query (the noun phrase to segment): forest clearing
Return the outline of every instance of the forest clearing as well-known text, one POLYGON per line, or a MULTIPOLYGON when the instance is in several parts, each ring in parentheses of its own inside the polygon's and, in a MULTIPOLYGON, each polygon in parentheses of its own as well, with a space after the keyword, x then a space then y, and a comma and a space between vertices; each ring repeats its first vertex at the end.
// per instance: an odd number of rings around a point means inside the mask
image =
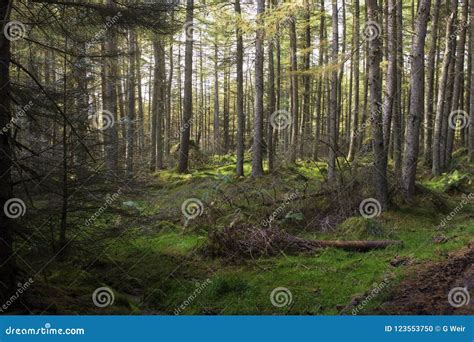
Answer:
POLYGON ((222 1, 178 0, 115 1, 0 0, 3 33, 0 37, 0 311, 6 314, 36 315, 474 315, 474 73, 474 0, 289 0, 222 1))

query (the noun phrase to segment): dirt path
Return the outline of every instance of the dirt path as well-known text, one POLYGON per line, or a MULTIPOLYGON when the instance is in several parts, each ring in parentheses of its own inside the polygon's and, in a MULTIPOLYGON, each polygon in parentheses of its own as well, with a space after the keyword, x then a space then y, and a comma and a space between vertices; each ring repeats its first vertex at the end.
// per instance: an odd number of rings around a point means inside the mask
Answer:
MULTIPOLYGON (((474 314, 474 241, 468 247, 460 251, 452 253, 447 260, 440 262, 430 262, 424 263, 416 267, 411 275, 398 286, 393 293, 392 300, 383 304, 380 310, 379 314, 408 315, 470 315, 474 314), (458 308, 453 307, 448 301, 448 294, 455 287, 467 288, 467 290, 470 294, 470 302, 458 308)), ((465 297, 457 297, 461 302, 465 297)))

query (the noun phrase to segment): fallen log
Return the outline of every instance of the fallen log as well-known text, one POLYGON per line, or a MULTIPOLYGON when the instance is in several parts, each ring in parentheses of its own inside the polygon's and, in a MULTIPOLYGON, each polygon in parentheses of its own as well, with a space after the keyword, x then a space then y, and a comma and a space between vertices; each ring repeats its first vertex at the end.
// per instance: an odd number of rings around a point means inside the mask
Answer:
POLYGON ((319 240, 310 240, 297 237, 279 229, 273 228, 265 229, 250 227, 231 227, 210 235, 208 244, 205 247, 204 254, 216 257, 241 258, 252 258, 262 256, 272 256, 280 254, 282 251, 286 254, 297 254, 307 252, 313 252, 321 249, 330 247, 359 252, 366 252, 372 250, 385 248, 394 245, 402 245, 402 241, 390 240, 369 241, 319 240))
POLYGON ((347 250, 353 251, 364 252, 376 249, 382 249, 388 247, 392 245, 403 245, 402 241, 392 240, 384 240, 360 241, 356 240, 350 241, 337 240, 333 241, 317 240, 310 240, 309 242, 317 248, 332 247, 347 250))

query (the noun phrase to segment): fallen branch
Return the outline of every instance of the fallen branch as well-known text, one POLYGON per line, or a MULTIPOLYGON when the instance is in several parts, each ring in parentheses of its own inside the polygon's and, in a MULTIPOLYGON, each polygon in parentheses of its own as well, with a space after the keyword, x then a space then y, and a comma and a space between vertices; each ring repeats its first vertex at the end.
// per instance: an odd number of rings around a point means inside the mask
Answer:
POLYGON ((313 252, 320 249, 330 247, 359 252, 364 252, 376 249, 381 249, 393 245, 402 245, 401 241, 390 240, 370 241, 343 241, 309 240, 300 238, 290 234, 282 230, 274 228, 268 229, 263 229, 251 227, 233 227, 211 234, 208 245, 204 248, 204 253, 210 256, 217 257, 225 257, 233 259, 238 258, 253 258, 261 256, 272 256, 277 255, 283 252, 286 254, 295 254, 307 252, 313 252))

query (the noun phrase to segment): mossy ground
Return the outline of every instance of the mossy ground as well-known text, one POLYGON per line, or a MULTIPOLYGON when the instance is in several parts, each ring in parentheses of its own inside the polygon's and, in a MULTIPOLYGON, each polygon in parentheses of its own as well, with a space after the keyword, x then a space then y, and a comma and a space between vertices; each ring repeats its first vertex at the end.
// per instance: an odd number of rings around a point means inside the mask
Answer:
MULTIPOLYGON (((186 306, 180 314, 340 314, 355 296, 363 296, 389 275, 391 283, 366 305, 360 313, 369 313, 380 305, 390 294, 391 290, 410 270, 410 265, 430 260, 442 260, 450 252, 466 246, 474 238, 474 206, 472 202, 464 206, 445 227, 439 228, 439 223, 448 214, 440 212, 427 198, 420 197, 414 202, 383 213, 378 218, 368 220, 355 215, 331 230, 299 229, 302 214, 297 202, 288 204, 284 209, 285 215, 277 220, 293 233, 305 238, 322 239, 392 239, 404 241, 403 247, 395 247, 363 253, 350 252, 329 248, 312 254, 284 255, 232 263, 203 256, 199 251, 205 245, 209 231, 224 227, 235 219, 255 225, 275 209, 268 201, 282 198, 296 188, 301 194, 319 191, 324 177, 324 163, 307 163, 281 169, 277 175, 267 175, 260 179, 234 178, 234 158, 229 156, 218 161, 218 166, 181 175, 173 171, 160 171, 138 187, 124 189, 122 196, 89 227, 82 225, 83 219, 95 211, 90 210, 70 215, 70 235, 78 234, 64 258, 54 258, 54 253, 43 250, 49 239, 44 238, 42 248, 22 248, 19 253, 29 266, 40 270, 47 260, 52 259, 44 269, 32 294, 42 296, 38 311, 64 313, 125 314, 171 314, 185 302, 186 306), (188 221, 184 219, 180 208, 183 200, 191 197, 202 199, 207 212, 196 220, 188 221), (94 306, 90 298, 93 290, 102 285, 113 289, 116 298, 114 305, 101 309, 94 306), (293 293, 291 305, 280 308, 273 306, 269 294, 277 287, 285 287, 293 293), (391 261, 398 257, 411 261, 406 265, 392 266, 391 261), (443 237, 442 243, 436 242, 439 236, 443 237), (192 296, 199 287, 199 295, 192 296)), ((463 200, 460 193, 444 193, 451 182, 462 182, 465 189, 473 189, 470 168, 448 175, 420 181, 426 186, 442 195, 452 210, 463 200)), ((49 230, 42 226, 40 234, 48 237, 49 230)), ((101 204, 98 200, 89 207, 101 204)), ((250 166, 245 164, 248 175, 250 166)))

